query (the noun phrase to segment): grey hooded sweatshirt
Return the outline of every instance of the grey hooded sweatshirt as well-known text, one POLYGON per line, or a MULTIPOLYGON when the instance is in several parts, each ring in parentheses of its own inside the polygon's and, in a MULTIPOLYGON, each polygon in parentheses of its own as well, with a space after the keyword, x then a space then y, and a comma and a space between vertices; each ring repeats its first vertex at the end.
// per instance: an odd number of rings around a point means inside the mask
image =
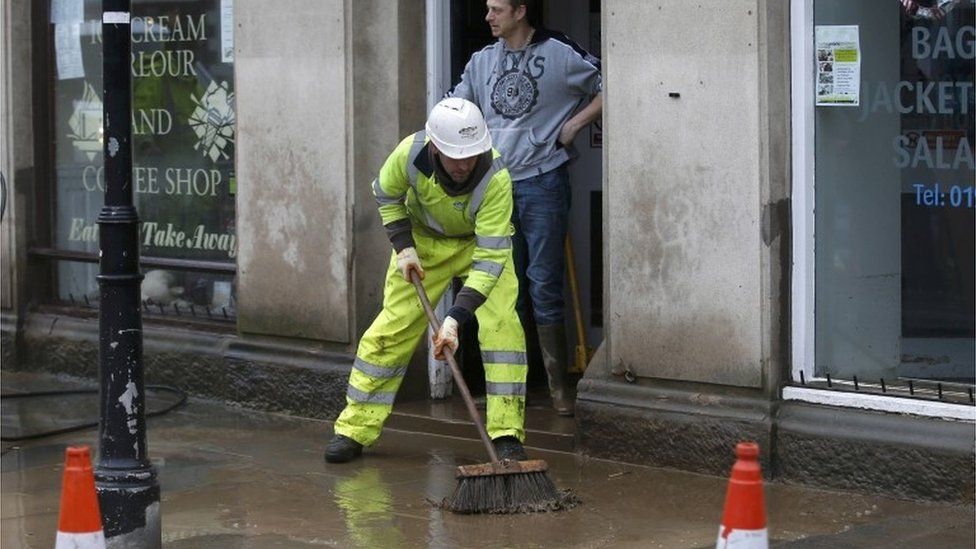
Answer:
POLYGON ((541 28, 536 30, 529 44, 521 50, 510 50, 502 39, 473 54, 462 75, 462 80, 448 95, 464 98, 476 103, 484 114, 495 148, 499 150, 514 181, 551 171, 569 160, 576 153, 559 145, 557 141, 563 124, 603 89, 599 59, 590 54, 563 34, 541 28))

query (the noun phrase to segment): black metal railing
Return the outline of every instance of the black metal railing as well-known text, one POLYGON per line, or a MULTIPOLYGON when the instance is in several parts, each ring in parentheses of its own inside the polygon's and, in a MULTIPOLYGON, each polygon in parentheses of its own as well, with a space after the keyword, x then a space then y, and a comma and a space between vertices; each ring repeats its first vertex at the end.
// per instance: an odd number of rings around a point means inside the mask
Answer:
POLYGON ((974 388, 972 384, 927 379, 905 378, 869 380, 853 375, 848 379, 839 379, 826 372, 823 378, 807 379, 803 371, 800 371, 800 385, 806 387, 820 388, 869 394, 878 394, 916 399, 938 401, 951 403, 976 405, 976 397, 974 397, 974 388))

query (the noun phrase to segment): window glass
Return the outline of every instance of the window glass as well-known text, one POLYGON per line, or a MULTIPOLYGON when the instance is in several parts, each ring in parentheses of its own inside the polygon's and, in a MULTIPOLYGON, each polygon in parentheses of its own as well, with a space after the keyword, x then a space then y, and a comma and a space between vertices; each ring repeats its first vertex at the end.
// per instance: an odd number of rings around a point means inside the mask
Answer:
MULTIPOLYGON (((234 101, 232 0, 156 1, 132 1, 132 129, 134 201, 141 219, 140 236, 141 254, 145 257, 230 262, 236 261, 234 150, 236 122, 234 101)), ((101 1, 52 0, 54 123, 53 155, 56 184, 55 245, 59 249, 98 253, 98 227, 96 219, 103 203, 101 1)), ((142 292, 151 312, 172 312, 180 308, 204 314, 207 308, 232 315, 234 308, 233 275, 180 269, 146 268, 142 292)), ((58 268, 58 298, 91 303, 98 298, 97 265, 61 262, 58 268)))
MULTIPOLYGON (((974 383, 974 264, 974 69, 974 6, 969 0, 871 1, 815 0, 815 31, 853 25, 857 36, 859 68, 840 66, 818 40, 819 59, 814 60, 816 95, 837 97, 853 76, 860 85, 856 104, 818 104, 815 108, 816 375, 868 380, 908 378, 974 383)), ((851 61, 850 51, 835 60, 851 61)))

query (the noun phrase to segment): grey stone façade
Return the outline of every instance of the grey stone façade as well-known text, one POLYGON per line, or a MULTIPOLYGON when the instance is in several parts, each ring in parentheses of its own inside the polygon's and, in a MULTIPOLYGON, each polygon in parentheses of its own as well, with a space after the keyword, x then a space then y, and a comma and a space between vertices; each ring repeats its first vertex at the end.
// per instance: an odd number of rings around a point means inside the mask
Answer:
POLYGON ((770 401, 669 389, 630 384, 622 379, 580 382, 577 406, 579 452, 590 456, 656 466, 662 466, 726 476, 733 462, 733 449, 739 440, 752 440, 760 443, 764 475, 767 479, 917 500, 972 503, 974 496, 976 430, 970 423, 791 402, 770 401))
MULTIPOLYGON (((351 354, 322 348, 312 343, 245 337, 225 333, 193 331, 174 327, 144 324, 144 361, 146 384, 170 384, 196 396, 229 402, 250 408, 318 419, 331 419, 337 416, 345 402, 346 385, 353 358, 351 354)), ((22 360, 4 360, 4 369, 49 372, 97 380, 98 358, 98 320, 55 314, 32 313, 25 324, 17 354, 22 360)), ((9 351, 6 341, 8 332, 4 327, 4 354, 9 351)))

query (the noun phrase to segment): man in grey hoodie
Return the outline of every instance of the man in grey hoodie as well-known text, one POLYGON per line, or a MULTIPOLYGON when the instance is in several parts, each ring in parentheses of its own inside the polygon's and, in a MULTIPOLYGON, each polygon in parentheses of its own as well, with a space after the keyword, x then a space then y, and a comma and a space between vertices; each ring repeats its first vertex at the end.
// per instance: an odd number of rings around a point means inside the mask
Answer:
POLYGON ((565 267, 564 243, 567 232, 570 191, 566 163, 576 156, 572 143, 579 131, 598 118, 602 111, 602 80, 599 60, 561 33, 533 27, 527 17, 529 0, 487 0, 486 20, 498 41, 475 53, 466 66, 461 81, 449 94, 470 100, 481 108, 495 144, 509 169, 513 181, 515 238, 514 243, 515 264, 521 287, 520 313, 526 312, 525 294, 530 300, 554 407, 560 415, 573 415, 573 404, 566 387, 567 345, 564 321, 563 278, 565 267))

